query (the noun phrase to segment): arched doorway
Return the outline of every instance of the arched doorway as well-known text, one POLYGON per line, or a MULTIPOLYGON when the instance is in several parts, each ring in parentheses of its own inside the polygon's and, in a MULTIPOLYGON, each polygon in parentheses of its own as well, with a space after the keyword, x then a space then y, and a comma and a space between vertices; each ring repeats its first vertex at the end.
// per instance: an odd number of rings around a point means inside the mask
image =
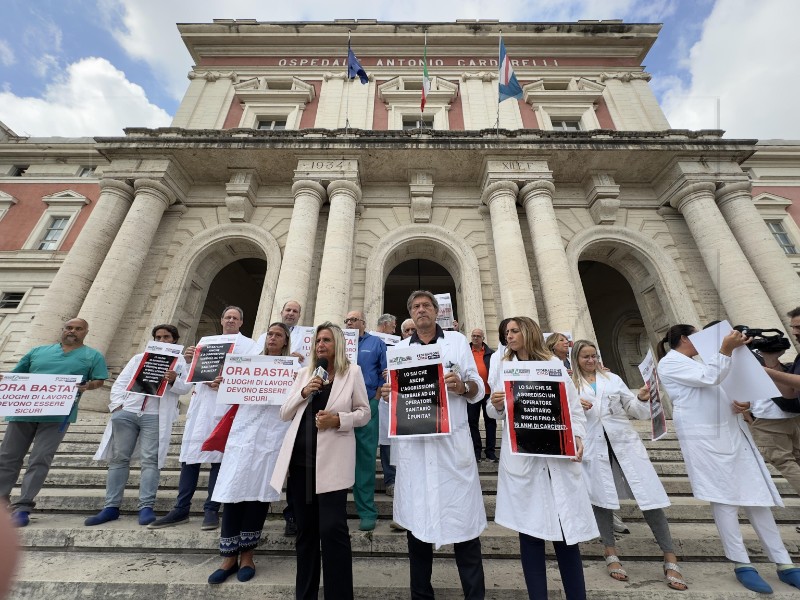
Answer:
POLYGON ((630 387, 638 387, 643 383, 637 367, 647 351, 647 334, 643 319, 633 290, 627 279, 618 271, 612 267, 597 261, 586 260, 579 262, 578 268, 587 304, 604 365, 623 378, 630 387))
POLYGON ((384 286, 383 303, 383 312, 395 315, 398 319, 396 332, 399 336, 399 329, 402 322, 408 317, 407 300, 411 292, 422 289, 431 291, 435 294, 450 293, 453 302, 454 314, 458 319, 458 301, 454 279, 446 268, 436 262, 424 259, 411 259, 403 262, 396 266, 388 275, 384 286))
POLYGON ((242 308, 245 318, 241 333, 249 337, 253 337, 254 320, 258 310, 259 302, 267 269, 267 263, 264 259, 252 258, 245 258, 234 262, 222 268, 211 281, 197 328, 197 338, 209 335, 218 335, 222 333, 220 319, 222 312, 226 306, 234 305, 242 308))

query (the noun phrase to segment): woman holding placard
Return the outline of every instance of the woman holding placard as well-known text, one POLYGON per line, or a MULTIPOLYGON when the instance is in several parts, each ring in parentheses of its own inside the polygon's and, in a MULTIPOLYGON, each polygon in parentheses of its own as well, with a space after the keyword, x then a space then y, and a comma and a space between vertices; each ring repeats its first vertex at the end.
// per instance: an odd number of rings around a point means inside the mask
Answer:
MULTIPOLYGON (((566 375, 562 362, 547 349, 539 326, 528 317, 514 317, 507 323, 504 361, 552 361, 564 375, 577 456, 571 459, 511 454, 508 418, 503 433, 503 447, 499 468, 495 522, 519 533, 522 565, 529 597, 536 600, 548 598, 545 565, 545 539, 553 542, 567 600, 581 600, 586 598, 583 569, 578 543, 596 538, 598 533, 586 486, 582 478, 580 462, 583 451, 582 439, 585 433, 585 419, 574 384, 566 375)), ((491 406, 487 406, 487 415, 502 420, 507 409, 502 364, 496 371, 491 382, 491 406)))
MULTIPOLYGON (((260 541, 265 520, 271 503, 280 499, 280 493, 268 485, 277 460, 279 450, 289 426, 280 416, 280 405, 240 405, 231 427, 213 496, 213 500, 224 504, 219 547, 223 561, 221 567, 209 576, 208 583, 219 584, 236 572, 238 581, 248 581, 255 575, 254 552, 260 541)), ((290 352, 290 331, 284 323, 276 322, 269 326, 262 354, 273 356, 288 356, 290 352)))
POLYGON ((291 491, 298 530, 296 541, 297 558, 296 599, 317 599, 320 577, 320 557, 323 563, 324 597, 344 600, 353 599, 352 556, 346 510, 347 491, 355 482, 355 441, 354 428, 365 425, 370 419, 370 409, 363 376, 358 365, 350 364, 347 358, 342 330, 330 321, 317 326, 314 347, 309 365, 300 371, 288 398, 280 411, 281 418, 292 422, 282 445, 271 483, 274 489, 281 489, 288 471, 288 487, 291 491))
POLYGON ((620 508, 619 498, 635 499, 664 555, 664 568, 668 587, 682 591, 688 587, 680 575, 664 508, 670 505, 668 497, 652 465, 639 435, 630 424, 629 418, 650 419, 649 393, 646 387, 639 390, 638 399, 618 376, 599 367, 596 345, 588 340, 575 341, 572 351, 573 381, 580 395, 580 401, 587 419, 587 429, 584 441, 583 474, 589 493, 601 538, 605 548, 605 561, 611 577, 620 581, 627 581, 628 577, 617 555, 613 527, 613 511, 620 508))
POLYGON ((738 508, 743 507, 770 560, 776 563, 779 580, 800 588, 800 569, 794 566, 781 538, 771 511, 772 506, 783 506, 782 500, 742 418, 742 414, 749 409, 749 402, 738 402, 730 398, 720 384, 731 373, 731 352, 749 342, 743 334, 734 330, 723 338, 718 352, 707 363, 694 360, 698 353, 690 337, 696 330, 693 326, 682 324, 671 327, 657 348, 659 379, 673 402, 673 422, 678 436, 694 498, 709 501, 726 557, 735 563, 735 577, 747 589, 762 593, 772 593, 772 589, 751 564, 741 534, 738 517, 738 508), (667 354, 666 343, 671 348, 667 354))

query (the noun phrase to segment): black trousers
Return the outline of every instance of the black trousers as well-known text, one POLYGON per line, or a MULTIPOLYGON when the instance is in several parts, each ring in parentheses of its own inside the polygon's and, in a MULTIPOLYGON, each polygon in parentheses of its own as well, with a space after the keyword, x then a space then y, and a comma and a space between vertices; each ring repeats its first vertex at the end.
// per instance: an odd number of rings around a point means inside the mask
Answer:
MULTIPOLYGON (((455 558, 465 600, 483 600, 485 596, 485 586, 480 539, 474 539, 454 544, 455 558)), ((433 545, 419 540, 409 531, 407 532, 409 555, 411 596, 412 600, 428 600, 434 598, 434 592, 431 583, 433 556, 433 545)))
POLYGON ((246 501, 235 503, 225 503, 221 521, 220 552, 221 556, 226 557, 236 556, 241 552, 255 549, 259 544, 270 503, 254 501, 246 501))
POLYGON ((494 458, 496 455, 495 447, 496 443, 496 420, 488 416, 486 410, 486 404, 490 395, 488 393, 481 401, 467 405, 468 421, 471 436, 475 453, 477 459, 481 459, 481 452, 483 447, 479 427, 479 421, 481 412, 483 413, 485 426, 486 437, 485 454, 486 458, 494 458))
POLYGON ((296 586, 296 600, 317 600, 320 580, 320 559, 322 564, 322 573, 325 598, 340 600, 353 600, 353 588, 352 555, 346 509, 347 489, 319 494, 315 493, 315 469, 290 466, 287 487, 290 491, 298 531, 296 542, 297 565, 296 586))
MULTIPOLYGON (((544 540, 519 533, 522 567, 530 600, 547 600, 548 597, 544 540)), ((562 541, 553 542, 565 594, 567 600, 586 600, 585 583, 579 544, 569 545, 562 541)))

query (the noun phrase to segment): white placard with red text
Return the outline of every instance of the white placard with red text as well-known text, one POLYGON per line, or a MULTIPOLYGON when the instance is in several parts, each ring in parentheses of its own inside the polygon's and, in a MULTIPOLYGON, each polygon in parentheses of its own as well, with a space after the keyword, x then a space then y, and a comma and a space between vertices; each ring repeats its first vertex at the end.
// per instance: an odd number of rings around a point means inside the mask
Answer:
POLYGON ((22 373, 4 373, 3 378, 0 382, 0 416, 16 416, 21 417, 44 416, 63 416, 70 413, 77 395, 77 385, 83 380, 81 375, 40 374, 22 373))
POLYGON ((358 329, 342 329, 343 332, 346 346, 345 347, 347 358, 351 364, 357 364, 358 349, 359 331, 358 329))
POLYGON ((217 404, 270 405, 282 405, 288 396, 299 368, 298 358, 289 356, 231 355, 226 357, 222 372, 222 378, 216 400, 217 404))

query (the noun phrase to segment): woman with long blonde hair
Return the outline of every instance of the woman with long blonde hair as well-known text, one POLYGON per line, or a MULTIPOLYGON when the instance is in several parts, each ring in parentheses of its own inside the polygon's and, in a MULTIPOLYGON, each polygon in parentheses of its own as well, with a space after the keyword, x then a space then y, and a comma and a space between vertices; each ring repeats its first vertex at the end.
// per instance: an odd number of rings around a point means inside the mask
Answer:
MULTIPOLYGON (((499 470, 495 522, 519 533, 522 565, 529 597, 536 600, 548 598, 545 565, 545 539, 553 542, 567 600, 585 600, 586 594, 582 562, 578 543, 596 538, 598 533, 579 463, 583 452, 582 439, 585 433, 585 420, 573 382, 565 377, 569 407, 577 455, 572 459, 514 455, 510 451, 509 426, 505 427, 499 470)), ((563 364, 546 348, 541 330, 536 322, 527 317, 512 317, 507 324, 505 361, 551 361, 563 370, 563 364)), ((494 419, 504 419, 506 400, 501 366, 495 372, 491 382, 491 406, 487 405, 487 414, 494 419)))
POLYGON ((635 499, 664 555, 664 574, 669 587, 676 590, 686 590, 688 586, 681 577, 664 508, 670 505, 668 497, 652 465, 639 435, 630 424, 629 418, 650 419, 649 392, 644 386, 636 397, 618 376, 600 367, 596 343, 585 340, 574 341, 572 352, 573 380, 580 396, 580 402, 587 418, 587 428, 584 446, 583 475, 588 489, 601 539, 605 547, 605 561, 611 577, 619 581, 628 581, 628 575, 622 567, 616 551, 613 527, 613 511, 620 508, 619 499, 635 499))

